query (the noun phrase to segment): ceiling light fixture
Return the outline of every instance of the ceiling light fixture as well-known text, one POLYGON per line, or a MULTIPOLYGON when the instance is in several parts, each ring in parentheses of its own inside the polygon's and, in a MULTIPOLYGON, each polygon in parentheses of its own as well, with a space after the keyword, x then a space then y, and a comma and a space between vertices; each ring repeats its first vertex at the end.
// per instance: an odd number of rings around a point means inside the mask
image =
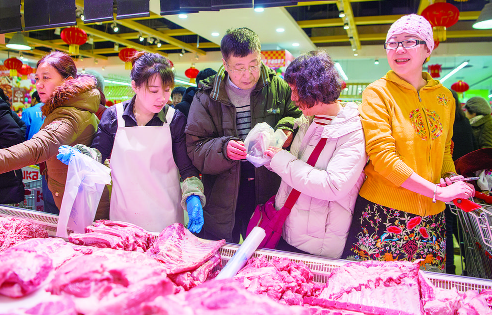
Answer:
POLYGON ((116 22, 117 21, 113 21, 111 28, 112 26, 112 28, 115 33, 119 31, 119 28, 116 22))
POLYGON ((375 65, 378 65, 379 64, 379 60, 376 58, 374 62, 375 65))
POLYGON ((491 93, 488 97, 488 98, 492 98, 492 94, 491 93))
POLYGON ((301 45, 298 43, 293 43, 292 46, 297 47, 301 45))
POLYGON ((349 27, 348 23, 344 23, 343 29, 344 28, 345 30, 349 29, 349 27))
POLYGON ((54 34, 56 35, 60 35, 61 33, 61 28, 57 27, 59 28, 55 28, 54 34))
POLYGON ((185 51, 183 48, 180 54, 181 57, 184 55, 185 51))
POLYGON ((214 32, 210 34, 213 36, 216 37, 220 35, 218 32, 214 32))
POLYGON ((89 36, 87 42, 87 43, 92 45, 93 44, 93 40, 94 40, 93 36, 89 36))
POLYGON ((339 17, 341 18, 345 17, 345 14, 343 10, 340 10, 339 13, 339 17))
POLYGON ((477 20, 473 25, 472 27, 475 29, 492 29, 492 2, 490 2, 485 5, 480 14, 477 20))
POLYGON ((356 52, 354 52, 354 56, 358 56, 358 53, 356 52))
POLYGON ((162 44, 159 40, 157 43, 157 47, 159 48, 163 45, 162 44))
POLYGON ((114 46, 114 51, 118 52, 119 50, 119 44, 115 43, 114 46))
POLYGON ((21 32, 17 32, 17 33, 13 35, 9 42, 6 46, 7 47, 11 49, 18 50, 30 50, 32 49, 27 42, 25 38, 22 34, 21 32))
POLYGON ((469 61, 463 61, 459 66, 454 69, 440 80, 440 83, 442 83, 448 79, 453 75, 463 68, 467 65, 468 65, 469 61))
POLYGON ((264 8, 260 7, 258 7, 254 9, 254 11, 259 13, 264 11, 264 8))
POLYGON ((341 66, 337 61, 335 64, 335 67, 344 80, 347 81, 348 79, 347 75, 346 75, 341 66))
POLYGON ((85 18, 84 14, 81 14, 80 17, 80 18, 83 22, 85 18))
POLYGON ((277 32, 281 33, 285 31, 285 29, 283 28, 277 28, 276 31, 277 32))
POLYGON ((187 15, 185 14, 180 14, 177 16, 181 19, 186 19, 187 17, 187 15))
POLYGON ((141 32, 140 31, 139 36, 138 38, 140 42, 143 42, 144 41, 144 37, 143 37, 141 32))

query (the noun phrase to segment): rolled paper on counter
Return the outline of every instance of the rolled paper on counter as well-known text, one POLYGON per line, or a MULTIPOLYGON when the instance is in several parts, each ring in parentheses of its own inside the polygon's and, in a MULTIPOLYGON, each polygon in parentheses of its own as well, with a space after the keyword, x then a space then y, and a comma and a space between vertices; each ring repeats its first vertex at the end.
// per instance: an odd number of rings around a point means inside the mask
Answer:
POLYGON ((254 227, 250 234, 246 238, 237 251, 218 275, 215 279, 219 280, 222 279, 226 279, 234 277, 241 268, 245 265, 247 261, 252 255, 266 236, 265 230, 260 227, 254 227))

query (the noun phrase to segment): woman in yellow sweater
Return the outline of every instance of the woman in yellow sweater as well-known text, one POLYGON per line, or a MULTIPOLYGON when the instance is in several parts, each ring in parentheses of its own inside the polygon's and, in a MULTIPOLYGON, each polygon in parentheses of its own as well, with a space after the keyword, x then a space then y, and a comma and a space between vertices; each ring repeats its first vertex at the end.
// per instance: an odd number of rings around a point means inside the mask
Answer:
POLYGON ((455 105, 452 93, 427 73, 422 71, 424 62, 430 55, 434 47, 432 27, 425 18, 412 14, 401 18, 393 24, 388 32, 385 47, 391 71, 365 89, 359 111, 362 119, 369 162, 365 169, 367 178, 360 191, 354 211, 352 223, 342 258, 361 260, 408 260, 425 259, 420 264, 428 270, 444 272, 445 262, 445 221, 444 216, 445 202, 458 198, 468 198, 474 195, 474 189, 462 181, 460 176, 456 176, 451 151, 455 105))

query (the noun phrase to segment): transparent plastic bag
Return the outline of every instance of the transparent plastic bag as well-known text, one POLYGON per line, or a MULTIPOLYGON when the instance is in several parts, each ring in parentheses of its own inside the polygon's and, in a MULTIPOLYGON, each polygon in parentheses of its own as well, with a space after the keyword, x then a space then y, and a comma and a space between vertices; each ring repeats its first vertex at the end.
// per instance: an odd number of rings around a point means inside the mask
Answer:
POLYGON ((256 167, 259 167, 269 162, 271 158, 263 154, 270 147, 276 147, 281 148, 287 139, 287 137, 284 132, 280 129, 274 131, 272 127, 266 123, 262 122, 257 124, 248 134, 245 140, 245 145, 247 152, 246 159, 250 162, 256 167))
POLYGON ((486 170, 477 171, 475 175, 479 176, 479 180, 477 182, 478 187, 483 191, 491 191, 492 189, 492 169, 484 169, 486 170))
POLYGON ((60 237, 68 237, 67 232, 67 228, 77 233, 85 233, 85 227, 91 225, 95 217, 96 212, 104 187, 111 182, 110 169, 104 165, 75 149, 64 146, 59 148, 59 152, 70 155, 69 160, 67 178, 59 216, 56 235, 60 237))

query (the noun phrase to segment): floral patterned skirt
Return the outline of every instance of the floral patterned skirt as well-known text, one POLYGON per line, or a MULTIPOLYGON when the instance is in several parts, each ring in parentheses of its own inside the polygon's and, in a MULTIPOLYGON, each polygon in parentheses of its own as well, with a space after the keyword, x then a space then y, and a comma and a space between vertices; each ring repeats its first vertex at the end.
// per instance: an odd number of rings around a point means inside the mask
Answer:
POLYGON ((353 216, 353 220, 348 235, 342 258, 350 260, 373 260, 388 261, 401 260, 413 261, 420 259, 421 269, 436 272, 445 272, 446 231, 444 211, 438 214, 430 216, 420 216, 378 205, 358 196, 353 216))

